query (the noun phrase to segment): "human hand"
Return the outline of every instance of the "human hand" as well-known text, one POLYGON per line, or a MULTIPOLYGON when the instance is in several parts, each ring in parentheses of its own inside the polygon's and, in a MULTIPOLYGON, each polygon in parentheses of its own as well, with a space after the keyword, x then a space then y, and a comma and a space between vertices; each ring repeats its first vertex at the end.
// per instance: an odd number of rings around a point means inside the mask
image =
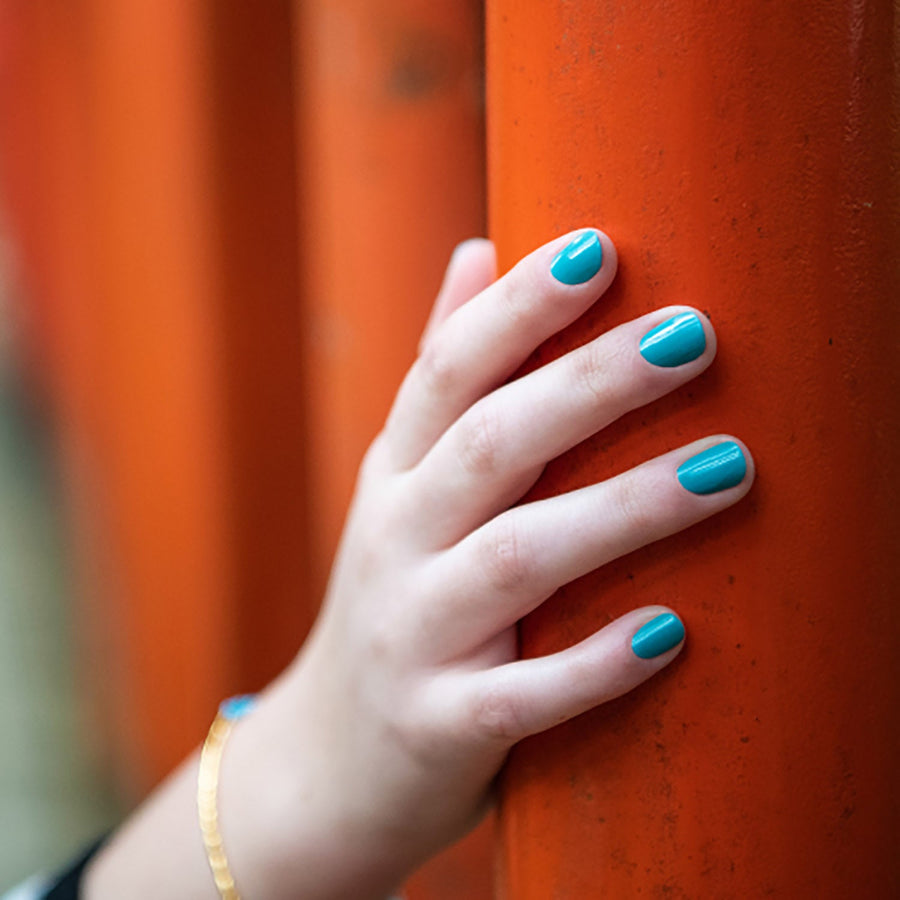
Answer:
POLYGON ((516 623, 564 584, 630 551, 676 532, 736 502, 748 491, 753 477, 752 459, 742 444, 727 436, 707 437, 591 487, 516 506, 548 462, 624 414, 673 390, 706 369, 716 352, 715 335, 706 317, 684 306, 662 309, 615 328, 538 370, 507 382, 538 345, 580 316, 607 289, 616 272, 616 251, 606 235, 583 230, 551 241, 494 282, 493 248, 486 240, 464 243, 452 261, 416 361, 400 390, 385 427, 367 454, 320 619, 298 659, 263 698, 255 714, 234 735, 271 762, 252 779, 234 779, 230 797, 227 767, 223 771, 223 831, 237 879, 249 897, 383 897, 419 863, 473 826, 489 803, 491 784, 512 744, 630 690, 673 660, 682 646, 683 628, 671 611, 654 605, 630 612, 575 646, 545 658, 516 660, 516 623), (227 803, 245 808, 252 798, 278 830, 227 821, 227 803), (699 463, 678 468, 706 450, 699 463))

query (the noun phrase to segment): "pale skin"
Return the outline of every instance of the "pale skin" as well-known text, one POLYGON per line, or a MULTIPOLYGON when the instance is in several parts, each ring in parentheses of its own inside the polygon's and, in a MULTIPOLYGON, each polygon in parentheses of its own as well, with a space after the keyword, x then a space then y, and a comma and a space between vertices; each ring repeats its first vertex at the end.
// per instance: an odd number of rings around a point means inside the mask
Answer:
MULTIPOLYGON (((219 806, 222 835, 237 884, 245 900, 385 900, 419 864, 474 826, 490 804, 492 783, 513 744, 637 687, 678 656, 681 644, 649 660, 634 655, 630 639, 640 627, 668 609, 653 605, 629 612, 582 642, 549 657, 516 660, 515 624, 560 586, 638 547, 677 532, 737 502, 750 488, 755 473, 748 449, 731 435, 709 435, 603 482, 553 498, 515 506, 548 462, 627 412, 664 396, 708 368, 716 352, 715 333, 701 312, 707 347, 699 358, 675 368, 654 367, 637 350, 646 331, 688 307, 668 307, 620 325, 559 359, 510 383, 509 378, 539 344, 578 317, 603 295, 615 276, 616 248, 601 232, 605 262, 586 284, 564 285, 550 275, 551 260, 578 232, 571 232, 536 250, 497 281, 493 246, 483 239, 464 243, 453 257, 412 368, 400 388, 386 425, 367 453, 321 615, 307 643, 287 670, 264 692, 256 709, 236 725, 222 759, 219 806), (679 484, 675 471, 684 460, 724 439, 738 441, 748 462, 747 474, 738 485, 706 496, 690 493, 679 484)), ((157 897, 214 900, 217 896, 199 834, 195 804, 197 757, 191 758, 130 818, 89 867, 84 888, 88 900, 157 897)))

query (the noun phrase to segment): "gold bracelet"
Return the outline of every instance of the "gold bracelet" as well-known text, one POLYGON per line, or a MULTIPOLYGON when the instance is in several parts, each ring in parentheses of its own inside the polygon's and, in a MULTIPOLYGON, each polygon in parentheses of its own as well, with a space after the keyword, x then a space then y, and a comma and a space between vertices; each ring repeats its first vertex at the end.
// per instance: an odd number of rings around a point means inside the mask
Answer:
POLYGON ((223 900, 241 900, 230 871, 219 827, 217 798, 220 766, 225 744, 235 722, 253 708, 255 698, 251 695, 243 695, 226 700, 221 704, 209 731, 200 754, 197 800, 200 829, 208 860, 216 886, 223 900))

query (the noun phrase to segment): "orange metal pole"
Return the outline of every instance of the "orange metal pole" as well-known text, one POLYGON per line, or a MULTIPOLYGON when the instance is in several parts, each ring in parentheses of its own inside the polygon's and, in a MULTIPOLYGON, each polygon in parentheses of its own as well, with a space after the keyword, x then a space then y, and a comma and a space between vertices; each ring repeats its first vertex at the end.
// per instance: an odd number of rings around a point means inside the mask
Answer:
POLYGON ((271 0, 264 4, 211 0, 206 5, 211 41, 210 72, 213 132, 211 165, 215 182, 216 208, 212 225, 217 244, 217 304, 222 342, 221 391, 226 399, 224 440, 229 454, 228 496, 232 515, 233 551, 236 558, 234 642, 231 657, 233 690, 253 689, 269 681, 295 655, 316 615, 320 598, 308 590, 306 444, 307 435, 302 402, 303 329, 299 314, 300 274, 297 264, 298 211, 296 200, 296 161, 291 0, 271 0))
POLYGON ((294 123, 289 0, 254 8, 238 3, 81 1, 70 4, 3 2, 30 43, 18 46, 18 72, 28 77, 5 96, 18 152, 6 170, 24 172, 36 195, 16 194, 27 279, 44 326, 41 358, 48 360, 79 537, 89 584, 90 627, 104 629, 103 659, 96 667, 116 739, 113 757, 137 791, 161 777, 199 740, 220 697, 261 685, 285 664, 299 645, 316 609, 305 603, 302 432, 296 234, 294 123))
MULTIPOLYGON (((382 423, 397 387, 410 362, 453 244, 484 231, 484 180, 481 33, 481 3, 468 0, 296 0, 295 51, 299 122, 302 295, 306 346, 303 354, 308 424, 311 592, 322 595, 359 462, 382 423)), ((476 899, 491 897, 490 826, 420 873, 408 888, 409 900, 476 899)))
POLYGON ((301 241, 311 462, 315 531, 312 536, 316 589, 323 589, 360 459, 384 420, 395 391, 415 355, 415 347, 453 244, 484 231, 483 119, 481 90, 480 3, 448 0, 312 0, 296 3, 296 65, 299 114, 301 241))
POLYGON ((562 491, 604 477, 704 434, 727 431, 745 438, 757 460, 759 479, 747 501, 720 516, 566 587, 522 625, 522 651, 533 656, 570 644, 629 608, 648 602, 670 603, 688 623, 684 658, 637 692, 518 747, 507 775, 502 816, 503 896, 511 898, 670 897, 890 898, 900 892, 897 645, 900 638, 900 478, 896 462, 900 428, 896 355, 900 334, 898 242, 896 11, 888 0, 764 4, 751 0, 683 4, 493 0, 488 4, 489 218, 505 265, 552 235, 588 223, 607 229, 618 245, 622 265, 613 291, 566 336, 565 348, 639 313, 670 303, 690 303, 708 311, 719 335, 719 357, 708 373, 670 397, 637 412, 549 467, 539 493, 562 491))
POLYGON ((93 14, 96 41, 94 63, 99 321, 104 337, 105 450, 108 467, 104 479, 119 578, 115 594, 127 656, 125 701, 130 748, 142 780, 161 776, 196 742, 220 696, 260 685, 286 663, 301 641, 312 612, 303 606, 301 422, 295 399, 300 390, 297 360, 300 349, 294 245, 295 224, 289 6, 284 2, 259 10, 209 2, 118 4, 95 0, 93 14))

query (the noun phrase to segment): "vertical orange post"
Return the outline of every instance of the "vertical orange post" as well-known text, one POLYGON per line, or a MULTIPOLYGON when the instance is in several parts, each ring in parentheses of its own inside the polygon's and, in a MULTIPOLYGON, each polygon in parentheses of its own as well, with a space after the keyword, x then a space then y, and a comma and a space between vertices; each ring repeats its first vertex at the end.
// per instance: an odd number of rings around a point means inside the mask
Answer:
POLYGON ((6 178, 22 174, 33 194, 12 183, 32 309, 40 310, 41 355, 54 396, 77 532, 84 573, 92 642, 105 652, 90 659, 116 749, 109 755, 137 792, 163 776, 201 737, 219 698, 260 686, 291 658, 316 610, 305 593, 302 425, 296 236, 294 124, 290 0, 253 8, 239 3, 82 0, 68 4, 3 0, 4 13, 22 37, 10 66, 20 77, 3 95, 13 154, 6 152, 6 178))
MULTIPOLYGON (((416 345, 453 244, 484 231, 484 183, 481 3, 469 0, 297 0, 295 53, 298 112, 300 247, 303 293, 305 406, 308 420, 310 590, 322 595, 357 470, 365 450, 381 426, 403 374, 414 358, 416 345)), ((478 832, 464 846, 423 870, 409 887, 410 900, 475 899, 491 897, 490 845, 487 832, 478 832)))
POLYGON ((92 158, 88 176, 95 196, 87 218, 93 228, 96 275, 91 316, 95 329, 93 393, 101 412, 91 484, 108 550, 105 589, 119 657, 114 667, 116 718, 131 777, 139 785, 164 774, 197 739, 191 732, 226 680, 234 599, 235 562, 228 552, 230 541, 223 397, 218 390, 221 332, 216 311, 217 282, 212 171, 207 151, 211 144, 207 27, 201 2, 127 5, 91 0, 82 10, 91 20, 92 158))
POLYGON ((484 232, 484 158, 480 3, 448 0, 311 0, 295 3, 301 230, 300 258, 303 275, 307 394, 315 531, 312 535, 316 588, 323 587, 362 455, 384 421, 391 399, 414 357, 416 345, 452 247, 458 241, 484 232))
POLYGON ((224 441, 228 449, 229 473, 226 489, 231 511, 236 570, 233 649, 230 660, 231 691, 258 687, 272 678, 296 653, 316 615, 320 598, 308 589, 306 444, 307 430, 302 400, 303 324, 299 315, 301 284, 297 261, 298 224, 291 0, 276 0, 261 4, 212 0, 206 6, 210 39, 210 85, 213 132, 211 157, 216 203, 213 225, 217 249, 217 304, 222 340, 221 391, 225 399, 224 441))
POLYGON ((489 217, 504 265, 556 233, 588 223, 606 229, 618 245, 622 264, 614 290, 567 335, 567 348, 625 319, 669 303, 689 303, 708 311, 719 336, 719 358, 703 377, 604 432, 602 454, 591 440, 548 469, 540 491, 557 492, 599 479, 700 436, 725 430, 746 439, 757 460, 759 480, 745 502, 715 519, 630 556, 563 589, 521 627, 524 654, 542 654, 570 644, 631 607, 656 602, 671 604, 685 618, 689 638, 683 657, 669 670, 629 696, 520 746, 512 757, 503 800, 503 896, 516 900, 603 897, 891 897, 900 893, 897 646, 900 639, 900 495, 897 348, 900 343, 897 124, 895 7, 887 0, 687 3, 491 0, 488 5, 489 217))
POLYGON ((95 233, 102 384, 94 384, 104 409, 102 490, 116 566, 114 610, 126 656, 122 671, 129 752, 143 781, 163 775, 196 742, 218 697, 258 686, 285 664, 303 637, 302 537, 301 432, 297 406, 299 338, 296 304, 294 173, 289 6, 286 2, 243 13, 236 5, 205 2, 121 4, 92 0, 94 139, 95 233))

